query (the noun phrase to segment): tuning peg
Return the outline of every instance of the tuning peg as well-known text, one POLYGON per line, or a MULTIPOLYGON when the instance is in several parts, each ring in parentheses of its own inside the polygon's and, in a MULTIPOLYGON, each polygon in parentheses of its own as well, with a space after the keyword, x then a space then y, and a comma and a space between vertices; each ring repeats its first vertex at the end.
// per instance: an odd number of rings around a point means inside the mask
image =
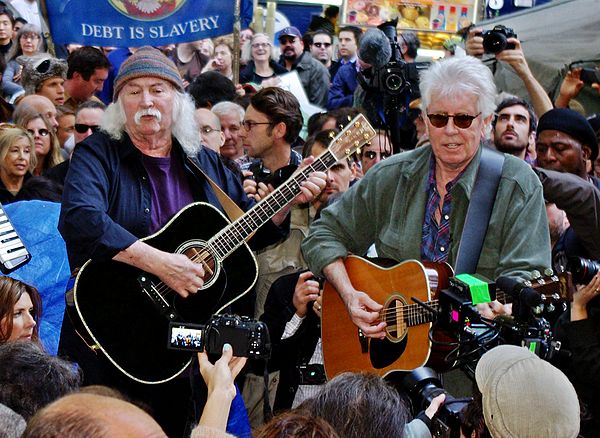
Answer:
POLYGON ((334 131, 331 131, 328 136, 329 136, 330 139, 334 139, 336 134, 335 133, 334 131))
POLYGON ((546 268, 544 271, 544 276, 551 277, 555 274, 554 273, 552 269, 550 268, 546 268))
POLYGON ((542 277, 540 272, 537 270, 533 270, 531 274, 532 274, 532 278, 534 279, 538 279, 538 278, 542 277))

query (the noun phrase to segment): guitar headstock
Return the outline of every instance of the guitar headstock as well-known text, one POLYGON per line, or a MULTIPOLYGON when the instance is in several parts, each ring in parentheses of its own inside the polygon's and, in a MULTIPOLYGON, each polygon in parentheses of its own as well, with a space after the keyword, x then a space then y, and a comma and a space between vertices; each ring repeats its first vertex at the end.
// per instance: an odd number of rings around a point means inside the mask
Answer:
POLYGON ((376 136, 376 132, 364 115, 359 114, 336 136, 328 146, 328 150, 335 156, 337 160, 348 157, 366 143, 367 143, 376 136))
POLYGON ((543 277, 537 270, 532 273, 532 279, 525 282, 525 284, 531 287, 541 294, 556 301, 563 300, 572 301, 573 293, 575 289, 570 272, 553 273, 550 269, 543 277))

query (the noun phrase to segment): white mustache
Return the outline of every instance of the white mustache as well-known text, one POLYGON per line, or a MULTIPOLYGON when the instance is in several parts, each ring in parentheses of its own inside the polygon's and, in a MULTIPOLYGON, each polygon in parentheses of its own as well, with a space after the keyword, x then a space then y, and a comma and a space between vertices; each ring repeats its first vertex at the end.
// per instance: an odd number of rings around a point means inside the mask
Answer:
POLYGON ((157 121, 160 123, 162 116, 161 112, 157 109, 153 108, 149 108, 147 109, 141 110, 137 112, 136 113, 134 117, 134 122, 138 125, 139 125, 141 121, 141 117, 146 116, 151 116, 156 117, 157 121))

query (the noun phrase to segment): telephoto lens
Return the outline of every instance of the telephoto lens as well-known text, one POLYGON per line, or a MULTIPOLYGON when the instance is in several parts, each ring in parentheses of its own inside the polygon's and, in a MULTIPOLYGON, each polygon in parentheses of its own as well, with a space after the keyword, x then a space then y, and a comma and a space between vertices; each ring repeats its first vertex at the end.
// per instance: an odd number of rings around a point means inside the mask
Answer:
POLYGON ((600 262, 588 259, 577 257, 569 257, 567 265, 567 269, 572 275, 573 281, 577 284, 581 284, 585 285, 591 282, 592 278, 600 271, 600 262))

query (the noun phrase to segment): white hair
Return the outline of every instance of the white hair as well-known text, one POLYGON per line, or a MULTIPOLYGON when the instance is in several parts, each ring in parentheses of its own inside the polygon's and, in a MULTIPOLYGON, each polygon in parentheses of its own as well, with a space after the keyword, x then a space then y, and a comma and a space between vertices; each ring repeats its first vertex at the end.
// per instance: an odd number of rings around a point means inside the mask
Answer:
MULTIPOLYGON (((171 130, 172 136, 177 139, 185 153, 189 156, 194 156, 199 152, 202 146, 196 120, 194 116, 195 106, 191 97, 187 94, 174 90, 172 122, 171 130)), ((115 140, 121 140, 125 131, 126 118, 121 99, 109 105, 104 114, 101 125, 101 129, 109 135, 109 137, 115 140)))
POLYGON ((423 72, 420 77, 421 105, 422 110, 426 112, 433 95, 452 99, 467 94, 475 95, 478 100, 478 109, 484 119, 494 113, 496 107, 495 100, 497 92, 493 76, 489 68, 478 59, 470 56, 463 57, 452 57, 435 63, 428 69, 423 72))
POLYGON ((245 112, 244 108, 238 104, 234 102, 228 101, 223 101, 214 105, 211 109, 212 112, 220 118, 220 117, 224 116, 229 115, 237 111, 239 116, 240 122, 244 120, 245 112))

